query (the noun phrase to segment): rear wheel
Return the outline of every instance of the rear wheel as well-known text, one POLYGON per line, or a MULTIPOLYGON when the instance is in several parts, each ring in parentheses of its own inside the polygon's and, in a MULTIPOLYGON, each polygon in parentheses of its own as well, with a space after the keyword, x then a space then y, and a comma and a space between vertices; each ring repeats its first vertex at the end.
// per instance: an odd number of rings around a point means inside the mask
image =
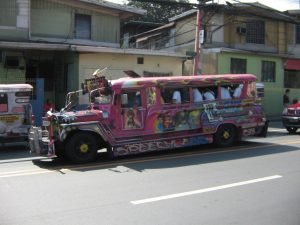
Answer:
POLYGON ((236 129, 233 125, 227 124, 226 124, 219 126, 219 127, 217 131, 214 135, 214 142, 217 146, 222 147, 230 146, 230 145, 234 144, 237 140, 237 134, 236 129))
POLYGON ((295 134, 296 133, 298 128, 294 127, 286 127, 287 131, 291 134, 295 134))
POLYGON ((71 161, 75 163, 86 163, 94 161, 96 159, 98 147, 97 146, 97 141, 94 135, 90 133, 86 132, 85 133, 81 132, 80 133, 76 133, 71 137, 67 140, 66 147, 66 151, 65 151, 67 158, 71 161))

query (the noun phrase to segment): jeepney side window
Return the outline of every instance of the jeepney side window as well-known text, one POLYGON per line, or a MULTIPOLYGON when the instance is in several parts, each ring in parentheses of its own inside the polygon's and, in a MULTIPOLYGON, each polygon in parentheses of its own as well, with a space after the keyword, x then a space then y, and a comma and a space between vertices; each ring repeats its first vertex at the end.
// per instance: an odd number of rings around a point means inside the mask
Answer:
POLYGON ((201 92, 203 96, 204 101, 216 100, 215 99, 217 98, 218 88, 217 86, 208 86, 204 87, 201 87, 201 92))
POLYGON ((8 98, 7 94, 3 93, 1 93, 0 96, 0 112, 8 112, 8 98))
POLYGON ((240 98, 244 92, 243 89, 244 89, 244 85, 242 84, 233 84, 232 87, 233 92, 232 94, 233 98, 240 98))
POLYGON ((29 91, 19 91, 21 92, 16 92, 15 95, 17 97, 30 97, 31 96, 31 92, 29 91))
POLYGON ((162 99, 164 103, 169 103, 178 104, 183 103, 190 102, 190 97, 189 88, 177 88, 171 87, 173 88, 165 88, 161 90, 161 93, 162 99))
POLYGON ((222 99, 231 99, 232 97, 231 86, 226 84, 222 84, 220 87, 220 91, 219 95, 221 98, 222 99))
POLYGON ((247 97, 255 97, 257 96, 256 91, 256 82, 249 82, 248 84, 247 93, 247 97))
POLYGON ((156 87, 148 87, 150 88, 146 88, 147 104, 147 106, 155 105, 156 103, 156 87))
POLYGON ((203 100, 203 96, 201 92, 201 88, 200 90, 199 87, 193 87, 192 89, 193 97, 193 102, 195 103, 204 101, 203 100))
POLYGON ((122 108, 124 108, 128 106, 128 94, 127 93, 123 93, 122 95, 121 93, 121 102, 122 108))
POLYGON ((173 103, 172 102, 172 97, 173 89, 169 88, 162 88, 161 91, 162 102, 165 104, 173 103))
POLYGON ((15 95, 16 97, 15 102, 18 103, 29 103, 30 101, 31 92, 29 91, 24 91, 20 92, 16 92, 15 95))
POLYGON ((190 102, 190 95, 189 88, 185 88, 187 87, 183 88, 180 88, 179 90, 181 94, 182 98, 182 103, 186 103, 190 102))
POLYGON ((140 91, 132 91, 130 92, 122 93, 121 96, 121 102, 122 108, 130 108, 136 106, 138 107, 141 106, 141 96, 140 91))

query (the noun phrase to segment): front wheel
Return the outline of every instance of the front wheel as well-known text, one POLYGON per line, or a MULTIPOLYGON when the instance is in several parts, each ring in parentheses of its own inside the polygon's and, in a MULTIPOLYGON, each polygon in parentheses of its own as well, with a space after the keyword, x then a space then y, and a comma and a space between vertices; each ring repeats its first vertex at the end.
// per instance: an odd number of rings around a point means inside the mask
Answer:
POLYGON ((294 127, 286 127, 287 131, 291 134, 295 134, 296 133, 298 128, 294 127))
POLYGON ((237 139, 237 134, 236 129, 233 125, 227 124, 226 124, 219 126, 219 127, 217 131, 214 135, 214 142, 217 146, 222 147, 226 147, 231 145, 234 144, 237 139))
POLYGON ((87 133, 79 132, 81 133, 76 133, 71 137, 67 140, 66 146, 66 150, 65 152, 68 159, 74 163, 86 163, 91 162, 95 160, 97 156, 97 149, 98 151, 97 145, 97 141, 93 134, 86 132, 87 133))

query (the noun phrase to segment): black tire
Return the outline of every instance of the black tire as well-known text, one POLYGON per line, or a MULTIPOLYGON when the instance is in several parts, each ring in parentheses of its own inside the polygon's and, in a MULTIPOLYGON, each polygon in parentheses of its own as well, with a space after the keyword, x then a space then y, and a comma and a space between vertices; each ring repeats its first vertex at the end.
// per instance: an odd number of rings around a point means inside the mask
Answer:
POLYGON ((237 134, 236 128, 232 125, 228 124, 220 125, 217 131, 214 135, 214 144, 218 146, 219 147, 226 147, 232 145, 236 142, 238 137, 237 134))
POLYGON ((107 149, 107 155, 109 159, 114 159, 114 156, 113 151, 111 146, 108 146, 107 149))
POLYGON ((67 140, 65 150, 66 156, 71 162, 76 163, 86 163, 95 161, 97 154, 98 147, 97 146, 97 141, 94 135, 88 132, 78 132, 80 133, 76 133, 67 140))
POLYGON ((298 128, 294 127, 286 127, 287 131, 291 134, 295 134, 297 132, 298 128))

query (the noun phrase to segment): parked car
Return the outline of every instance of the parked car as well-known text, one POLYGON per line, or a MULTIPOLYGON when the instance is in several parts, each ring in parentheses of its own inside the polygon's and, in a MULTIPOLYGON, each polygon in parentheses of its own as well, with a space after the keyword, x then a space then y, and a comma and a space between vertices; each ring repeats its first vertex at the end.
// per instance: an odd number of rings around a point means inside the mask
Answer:
POLYGON ((293 134, 297 132, 298 128, 300 128, 300 101, 297 101, 297 102, 291 105, 290 105, 283 110, 282 117, 282 121, 283 125, 287 130, 289 133, 293 134))

